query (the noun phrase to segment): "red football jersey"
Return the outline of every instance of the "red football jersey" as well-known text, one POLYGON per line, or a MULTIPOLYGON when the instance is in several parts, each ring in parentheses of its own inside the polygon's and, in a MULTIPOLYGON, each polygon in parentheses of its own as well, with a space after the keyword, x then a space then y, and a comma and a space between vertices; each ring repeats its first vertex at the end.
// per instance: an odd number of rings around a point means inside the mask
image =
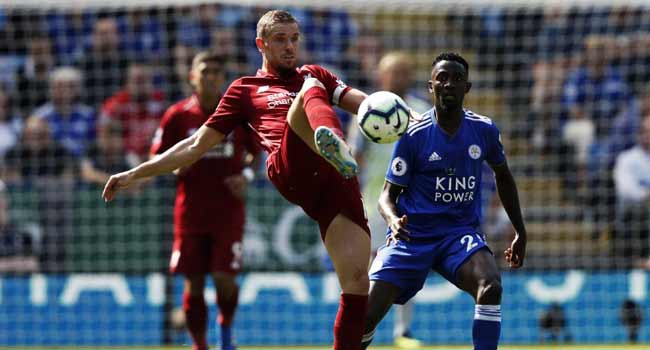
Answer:
POLYGON ((258 69, 257 75, 238 79, 232 83, 220 102, 215 112, 205 124, 223 133, 227 134, 237 126, 246 124, 251 129, 258 144, 269 153, 278 149, 280 145, 288 111, 293 100, 300 90, 305 79, 309 77, 317 78, 325 87, 333 104, 338 104, 340 100, 350 88, 348 87, 332 73, 317 65, 306 65, 296 69, 296 74, 286 79, 258 69))
MULTIPOLYGON (((240 127, 233 130, 223 141, 205 154, 181 174, 177 177, 177 191, 174 214, 175 230, 176 234, 199 233, 218 233, 223 220, 228 220, 230 216, 244 215, 244 203, 233 195, 224 183, 225 178, 234 174, 240 174, 244 166, 244 158, 247 151, 255 154, 258 150, 249 132, 240 127)), ((192 96, 177 103, 168 108, 156 133, 151 148, 151 154, 157 154, 162 153, 180 141, 191 135, 207 121, 210 116, 202 111, 196 97, 192 96)))

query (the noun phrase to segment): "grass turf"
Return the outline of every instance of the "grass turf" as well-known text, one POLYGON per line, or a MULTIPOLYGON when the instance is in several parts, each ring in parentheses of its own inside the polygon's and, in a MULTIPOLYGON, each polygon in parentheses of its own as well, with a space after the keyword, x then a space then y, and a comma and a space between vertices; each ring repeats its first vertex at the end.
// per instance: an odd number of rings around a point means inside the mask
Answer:
MULTIPOLYGON (((560 344, 558 345, 505 345, 499 346, 499 350, 631 350, 650 349, 650 344, 560 344)), ((186 350, 192 348, 188 346, 149 347, 147 346, 139 347, 115 346, 93 346, 95 347, 83 346, 78 347, 72 346, 49 346, 45 347, 31 346, 29 347, 6 347, 1 349, 12 350, 128 350, 186 350)), ((331 347, 325 346, 240 346, 237 350, 331 350, 331 347)), ((471 349, 471 345, 446 345, 424 346, 418 350, 466 350, 471 349)), ((399 349, 390 345, 371 346, 368 350, 386 350, 399 349)))

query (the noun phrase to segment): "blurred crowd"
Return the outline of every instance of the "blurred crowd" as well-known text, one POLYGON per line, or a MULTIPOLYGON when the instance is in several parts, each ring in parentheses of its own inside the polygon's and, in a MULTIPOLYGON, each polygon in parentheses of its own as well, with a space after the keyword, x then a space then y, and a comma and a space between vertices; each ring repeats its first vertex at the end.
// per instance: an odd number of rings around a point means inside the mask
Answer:
MULTIPOLYGON (((412 55, 416 69, 412 93, 426 98, 426 83, 434 54, 443 50, 457 50, 470 59, 470 77, 477 91, 498 91, 502 98, 504 115, 491 116, 499 122, 507 145, 524 145, 511 148, 513 168, 525 175, 561 177, 566 201, 582 209, 576 220, 589 220, 594 238, 612 237, 612 256, 636 257, 622 260, 625 266, 644 264, 649 252, 650 167, 650 9, 641 7, 591 8, 456 8, 409 14, 387 14, 379 9, 361 14, 331 9, 292 9, 303 31, 303 62, 325 65, 349 84, 369 92, 380 88, 379 61, 384 53, 399 49, 412 55), (518 167, 517 152, 533 161, 518 167)), ((210 48, 228 57, 227 80, 254 74, 262 61, 254 43, 257 18, 268 8, 213 4, 187 6, 109 9, 0 9, 0 148, 2 193, 21 190, 37 195, 38 217, 22 218, 24 222, 13 222, 0 214, 0 270, 15 271, 5 260, 13 256, 39 256, 23 269, 60 271, 66 242, 74 235, 75 224, 69 219, 75 206, 73 193, 81 186, 101 186, 111 174, 146 160, 151 139, 167 106, 192 93, 186 79, 191 59, 198 50, 210 48)), ((11 213, 9 201, 2 199, 0 209, 11 213)))

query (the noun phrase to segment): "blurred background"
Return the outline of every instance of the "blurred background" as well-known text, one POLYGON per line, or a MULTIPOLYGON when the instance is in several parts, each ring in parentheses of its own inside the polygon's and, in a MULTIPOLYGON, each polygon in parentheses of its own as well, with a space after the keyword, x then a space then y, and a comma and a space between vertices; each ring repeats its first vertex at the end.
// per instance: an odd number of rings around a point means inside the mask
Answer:
MULTIPOLYGON (((95 0, 0 2, 0 300, 0 346, 49 345, 150 345, 187 343, 185 331, 173 322, 174 309, 180 304, 182 281, 167 274, 172 238, 174 179, 171 175, 131 191, 106 205, 99 196, 107 176, 142 162, 165 108, 192 93, 186 79, 193 54, 208 47, 226 55, 228 82, 242 75, 254 75, 262 60, 254 44, 257 19, 270 8, 289 9, 299 21, 303 35, 303 62, 321 64, 336 73, 345 83, 368 92, 393 88, 381 58, 400 52, 407 57, 397 68, 405 90, 427 106, 431 62, 441 51, 458 51, 469 61, 473 88, 466 98, 466 107, 497 122, 519 190, 529 235, 526 269, 513 273, 502 263, 504 284, 502 344, 534 344, 542 342, 605 343, 650 342, 647 320, 650 256, 650 6, 639 2, 594 1, 588 5, 554 1, 356 1, 331 0, 317 7, 310 1, 120 1, 99 6, 95 0)), ((239 345, 294 345, 329 344, 338 300, 338 284, 325 259, 317 228, 298 208, 285 202, 266 179, 264 169, 258 169, 257 179, 249 185, 240 307, 235 324, 239 345)), ((427 344, 470 344, 473 301, 437 276, 432 276, 416 300, 413 333, 427 344)), ((482 192, 485 232, 499 262, 513 232, 488 175, 482 192)), ((378 330, 375 344, 392 342, 392 313, 378 330)), ((364 184, 385 173, 386 164, 376 164, 360 175, 364 184)), ((351 116, 340 113, 346 123, 351 116)))

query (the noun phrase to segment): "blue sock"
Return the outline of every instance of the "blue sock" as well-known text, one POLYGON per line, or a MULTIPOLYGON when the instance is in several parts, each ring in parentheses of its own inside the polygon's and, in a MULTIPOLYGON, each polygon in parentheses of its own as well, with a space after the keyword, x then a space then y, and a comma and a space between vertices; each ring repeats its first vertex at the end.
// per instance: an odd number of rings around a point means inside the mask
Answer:
POLYGON ((232 340, 232 331, 230 326, 227 326, 221 325, 220 330, 221 328, 221 349, 224 350, 228 350, 235 349, 232 340))
POLYGON ((496 350, 498 345, 501 327, 501 314, 500 305, 477 305, 475 307, 475 311, 472 336, 473 335, 474 350, 496 350))

